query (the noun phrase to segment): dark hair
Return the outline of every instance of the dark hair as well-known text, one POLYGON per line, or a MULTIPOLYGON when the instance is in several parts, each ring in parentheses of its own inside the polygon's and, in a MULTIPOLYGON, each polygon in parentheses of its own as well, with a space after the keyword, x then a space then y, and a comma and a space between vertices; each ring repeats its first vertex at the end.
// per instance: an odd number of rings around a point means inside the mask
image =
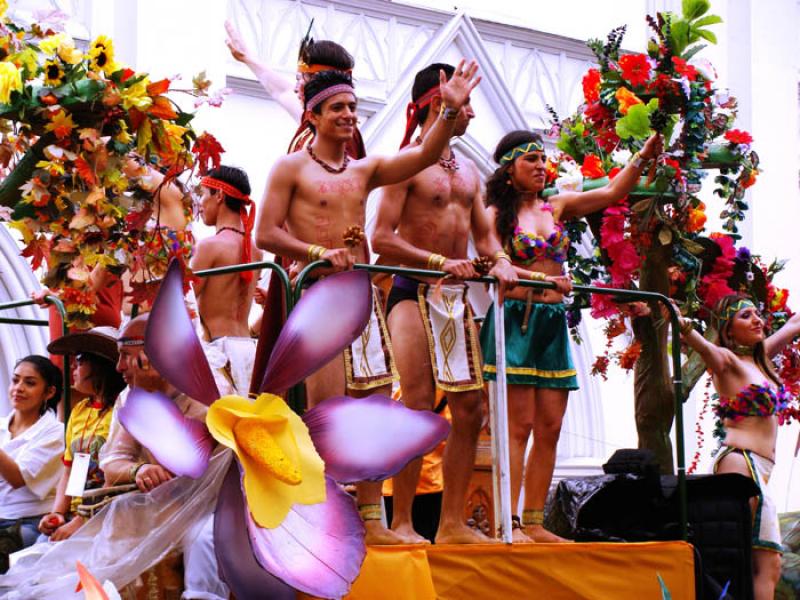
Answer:
MULTIPOLYGON (((511 184, 508 172, 513 161, 498 167, 486 182, 486 205, 497 207, 496 229, 501 241, 505 245, 509 241, 518 222, 518 213, 521 202, 520 194, 511 184)), ((498 143, 493 156, 495 162, 499 164, 502 156, 512 149, 519 145, 533 142, 543 143, 541 136, 534 132, 525 130, 516 130, 505 135, 498 143)))
POLYGON ((81 360, 87 360, 91 368, 89 379, 94 389, 102 398, 103 410, 113 407, 116 400, 119 395, 126 386, 126 384, 120 373, 116 371, 116 366, 111 360, 96 354, 83 352, 79 354, 81 360))
POLYGON ((308 65, 322 65, 329 66, 342 71, 347 71, 354 68, 354 59, 350 53, 342 46, 332 41, 326 40, 314 41, 313 39, 306 42, 305 40, 301 44, 298 56, 298 59, 308 65))
POLYGON ((61 398, 63 390, 62 382, 63 380, 63 373, 49 358, 39 355, 29 355, 18 360, 15 364, 15 369, 22 363, 27 363, 32 365, 45 382, 46 388, 55 387, 55 393, 42 406, 40 410, 40 414, 44 414, 47 409, 55 410, 61 398))
MULTIPOLYGON (((730 307, 740 300, 748 300, 753 301, 749 297, 739 294, 729 294, 720 299, 715 307, 714 318, 718 335, 718 341, 719 345, 730 350, 734 350, 737 345, 735 341, 731 339, 730 332, 730 328, 735 315, 725 319, 720 318, 720 315, 724 315, 730 307)), ((781 380, 776 371, 771 361, 767 359, 763 341, 758 341, 753 348, 753 357, 756 364, 772 381, 778 385, 782 384, 781 380)))
MULTIPOLYGON (((222 165, 211 170, 208 174, 209 177, 222 181, 231 185, 243 194, 249 196, 251 189, 248 176, 246 172, 239 168, 231 166, 222 165)), ((242 201, 224 194, 224 199, 226 206, 231 210, 238 213, 241 207, 242 201)))
MULTIPOLYGON (((304 103, 306 107, 309 100, 321 92, 336 85, 344 84, 353 86, 352 77, 347 73, 340 71, 323 71, 313 75, 311 79, 305 84, 304 91, 304 103)), ((321 114, 323 102, 316 105, 313 109, 314 114, 321 114)))
MULTIPOLYGON (((412 88, 412 101, 416 102, 421 97, 440 82, 439 75, 440 70, 443 70, 448 80, 452 77, 456 67, 445 63, 434 63, 424 68, 416 74, 412 88)), ((420 124, 425 122, 429 114, 430 104, 420 109, 418 113, 418 119, 420 124)))

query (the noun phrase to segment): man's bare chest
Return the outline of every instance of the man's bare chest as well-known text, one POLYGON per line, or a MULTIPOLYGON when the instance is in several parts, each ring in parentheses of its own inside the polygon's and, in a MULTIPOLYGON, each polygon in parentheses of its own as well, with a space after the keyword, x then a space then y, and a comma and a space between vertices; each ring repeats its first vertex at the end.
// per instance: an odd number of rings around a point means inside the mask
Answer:
POLYGON ((437 168, 433 168, 419 176, 412 187, 409 199, 416 207, 425 207, 429 210, 444 210, 448 211, 459 210, 470 211, 477 195, 479 182, 470 174, 463 174, 459 171, 447 171, 437 168))

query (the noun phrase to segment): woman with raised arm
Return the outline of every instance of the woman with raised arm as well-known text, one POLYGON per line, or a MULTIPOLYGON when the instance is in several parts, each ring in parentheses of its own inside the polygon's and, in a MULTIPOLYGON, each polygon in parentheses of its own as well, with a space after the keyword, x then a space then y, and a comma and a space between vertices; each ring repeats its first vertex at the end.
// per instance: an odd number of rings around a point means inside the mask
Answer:
MULTIPOLYGON (((33 544, 38 534, 37 526, 42 515, 47 512, 52 504, 61 470, 61 456, 64 450, 64 426, 57 419, 54 411, 62 391, 62 373, 48 358, 32 354, 17 362, 8 391, 8 398, 13 411, 7 416, 0 417, 0 528, 15 535, 18 528, 23 548, 33 544)), ((0 573, 7 568, 7 555, 0 555, 0 573)))
MULTIPOLYGON (((520 278, 553 282, 557 289, 537 290, 520 286, 506 294, 504 304, 504 323, 506 346, 506 373, 508 385, 509 443, 513 511, 518 508, 522 484, 524 457, 528 439, 533 431, 534 443, 526 467, 523 519, 513 516, 513 541, 560 542, 567 541, 543 529, 544 505, 554 470, 557 444, 570 390, 578 389, 577 378, 570 353, 563 295, 571 292, 572 283, 563 270, 570 243, 562 222, 602 210, 624 198, 638 182, 647 162, 658 157, 662 150, 662 138, 657 135, 651 137, 623 170, 606 187, 584 192, 563 191, 549 200, 543 197, 546 157, 542 138, 535 132, 521 130, 509 133, 500 140, 493 156, 499 166, 487 182, 486 202, 492 224, 520 278)), ((490 310, 481 331, 481 343, 484 359, 484 379, 496 379, 494 320, 490 310)))
POLYGON ((681 336, 684 342, 699 353, 712 375, 712 381, 719 398, 714 410, 721 425, 722 441, 714 463, 714 473, 738 473, 753 479, 761 493, 750 502, 753 514, 753 580, 756 600, 772 599, 780 576, 782 551, 777 510, 766 486, 774 466, 778 424, 791 408, 789 395, 776 372, 770 359, 776 355, 800 333, 800 314, 796 314, 780 329, 769 337, 765 337, 765 323, 753 302, 742 295, 730 295, 721 299, 716 308, 718 340, 714 345, 696 331, 688 319, 681 319, 681 336))

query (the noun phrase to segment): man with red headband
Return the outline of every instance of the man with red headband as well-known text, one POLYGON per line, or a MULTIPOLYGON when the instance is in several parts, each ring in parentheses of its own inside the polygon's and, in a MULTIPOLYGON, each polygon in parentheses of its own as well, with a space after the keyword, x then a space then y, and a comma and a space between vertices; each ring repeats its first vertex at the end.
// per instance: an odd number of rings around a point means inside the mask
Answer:
MULTIPOLYGON (((194 282, 194 290, 197 297, 199 315, 204 331, 206 354, 222 391, 247 396, 257 341, 250 337, 248 319, 258 278, 258 271, 243 271, 239 273, 200 278, 194 282)), ((201 179, 199 205, 201 218, 206 225, 215 226, 216 234, 197 243, 191 265, 193 270, 223 267, 260 260, 261 252, 253 245, 252 234, 255 215, 255 206, 249 197, 250 186, 247 174, 239 168, 221 165, 201 179)))
MULTIPOLYGON (((386 263, 447 272, 452 279, 444 284, 431 279, 417 279, 395 276, 386 309, 390 333, 396 353, 404 405, 419 410, 433 410, 436 389, 444 390, 452 416, 452 426, 443 458, 444 484, 441 515, 436 543, 477 543, 489 541, 485 536, 465 525, 463 517, 467 490, 474 463, 477 440, 482 420, 482 365, 466 285, 458 281, 479 275, 466 255, 470 234, 480 255, 490 257, 493 265, 489 274, 498 278, 502 287, 515 285, 517 278, 509 258, 494 235, 486 216, 478 170, 472 161, 454 153, 453 148, 443 147, 435 163, 407 180, 385 189, 379 205, 376 228, 372 240, 373 248, 386 263)), ((445 64, 432 64, 418 73, 413 86, 406 131, 401 146, 412 152, 427 143, 436 126, 438 113, 448 102, 441 94, 440 71, 454 77, 455 68, 445 64), (419 125, 422 130, 412 142, 412 137, 419 125)), ((394 480, 393 529, 420 542, 424 539, 414 531, 411 518, 413 501, 420 473, 421 460, 409 464, 394 480)), ((463 135, 474 114, 468 98, 454 118, 454 135, 463 135)))
MULTIPOLYGON (((273 167, 258 216, 256 240, 259 247, 296 261, 301 266, 320 259, 329 261, 332 268, 314 272, 315 277, 350 268, 356 263, 370 262, 363 233, 367 195, 375 188, 404 180, 435 162, 447 144, 453 130, 454 118, 479 80, 476 63, 465 66, 463 62, 448 83, 442 78, 443 117, 433 126, 425 142, 406 152, 390 157, 372 156, 352 161, 345 148, 355 132, 357 100, 350 76, 337 70, 317 73, 305 86, 306 117, 314 128, 315 137, 305 150, 282 157, 273 167), (356 230, 361 232, 362 239, 354 239, 356 230)), ((393 360, 379 301, 374 303, 374 316, 364 333, 345 354, 345 359, 336 360, 305 381, 309 405, 339 394, 364 395, 377 392, 388 393, 394 377, 393 360)), ((367 543, 403 543, 411 540, 383 528, 380 522, 380 484, 359 484, 358 501, 367 530, 367 543)))

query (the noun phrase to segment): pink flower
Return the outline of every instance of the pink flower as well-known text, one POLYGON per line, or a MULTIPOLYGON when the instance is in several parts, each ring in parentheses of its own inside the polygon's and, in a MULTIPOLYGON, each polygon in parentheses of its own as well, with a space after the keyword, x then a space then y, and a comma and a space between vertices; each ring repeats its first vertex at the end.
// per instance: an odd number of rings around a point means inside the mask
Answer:
MULTIPOLYGON (((605 294, 591 294, 591 308, 590 313, 592 317, 598 319, 613 316, 619 312, 617 305, 612 300, 612 296, 605 294)), ((611 285, 599 282, 594 282, 593 285, 597 287, 609 288, 611 285)))

